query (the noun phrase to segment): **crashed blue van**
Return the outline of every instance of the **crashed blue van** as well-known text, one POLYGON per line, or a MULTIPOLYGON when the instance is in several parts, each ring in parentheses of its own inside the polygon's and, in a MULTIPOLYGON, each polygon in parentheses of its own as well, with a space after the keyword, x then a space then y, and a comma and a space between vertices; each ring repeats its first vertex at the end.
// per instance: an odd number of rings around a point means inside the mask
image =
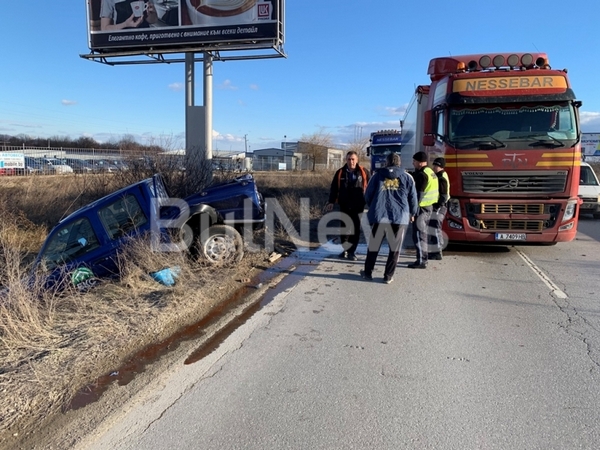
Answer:
POLYGON ((41 276, 46 289, 63 289, 68 286, 76 286, 80 289, 88 288, 100 279, 119 276, 118 255, 132 239, 142 237, 153 239, 158 250, 170 245, 180 245, 181 249, 195 253, 206 261, 213 264, 239 262, 244 255, 244 245, 240 229, 245 226, 259 227, 265 220, 264 201, 257 189, 253 177, 248 175, 213 186, 200 193, 181 200, 170 198, 163 180, 159 173, 151 177, 128 186, 83 207, 59 222, 48 235, 35 261, 32 274, 38 281, 41 276))

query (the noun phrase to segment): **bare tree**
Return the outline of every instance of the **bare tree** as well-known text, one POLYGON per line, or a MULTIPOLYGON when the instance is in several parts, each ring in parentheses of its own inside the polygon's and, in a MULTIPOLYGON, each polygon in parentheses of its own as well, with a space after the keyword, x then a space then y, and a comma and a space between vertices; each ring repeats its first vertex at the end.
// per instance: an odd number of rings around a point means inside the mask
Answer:
POLYGON ((354 151, 358 154, 361 165, 365 165, 361 162, 368 162, 368 158, 366 153, 366 149, 369 143, 369 137, 365 137, 355 136, 345 147, 347 151, 354 151))
POLYGON ((302 135, 299 141, 298 152, 308 155, 308 157, 312 165, 312 170, 315 171, 317 162, 318 163, 327 165, 328 149, 332 147, 332 139, 331 134, 326 132, 322 127, 319 131, 309 135, 302 135))
POLYGON ((162 134, 157 136, 146 137, 147 145, 150 147, 155 147, 167 152, 181 149, 186 148, 182 141, 182 137, 171 134, 162 134))

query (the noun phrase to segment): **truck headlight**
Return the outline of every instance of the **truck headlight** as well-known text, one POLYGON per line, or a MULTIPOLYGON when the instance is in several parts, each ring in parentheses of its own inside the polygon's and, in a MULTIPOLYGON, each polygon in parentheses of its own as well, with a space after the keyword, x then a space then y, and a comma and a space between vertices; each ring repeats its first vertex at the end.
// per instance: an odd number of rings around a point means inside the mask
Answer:
POLYGON ((461 209, 460 206, 460 202, 456 199, 450 199, 448 203, 448 212, 454 217, 458 219, 462 219, 461 209))
POLYGON ((572 219, 574 216, 578 200, 574 199, 568 201, 567 205, 564 212, 562 222, 565 222, 572 219))

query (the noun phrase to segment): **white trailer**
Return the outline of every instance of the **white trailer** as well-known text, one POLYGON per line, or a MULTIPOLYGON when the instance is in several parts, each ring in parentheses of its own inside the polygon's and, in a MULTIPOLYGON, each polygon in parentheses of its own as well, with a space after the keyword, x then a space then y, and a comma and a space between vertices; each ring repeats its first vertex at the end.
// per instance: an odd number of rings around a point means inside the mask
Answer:
POLYGON ((412 170, 412 156, 419 151, 424 151, 422 140, 424 133, 424 113, 427 107, 429 91, 429 86, 418 86, 410 102, 405 114, 402 127, 402 140, 401 163, 405 170, 412 170))

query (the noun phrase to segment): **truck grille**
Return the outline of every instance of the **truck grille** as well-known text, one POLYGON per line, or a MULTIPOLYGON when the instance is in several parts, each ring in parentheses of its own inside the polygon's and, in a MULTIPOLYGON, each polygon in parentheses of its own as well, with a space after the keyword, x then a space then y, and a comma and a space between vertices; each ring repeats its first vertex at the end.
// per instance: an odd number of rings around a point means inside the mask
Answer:
POLYGON ((479 214, 544 214, 544 204, 492 204, 487 203, 481 204, 479 214))
POLYGON ((558 171, 500 171, 478 172, 462 172, 463 186, 464 193, 484 193, 490 195, 503 195, 507 193, 538 194, 543 194, 564 192, 567 178, 568 172, 564 170, 558 171))
POLYGON ((486 202, 488 203, 468 203, 465 205, 467 214, 467 218, 471 227, 484 231, 503 231, 540 232, 547 229, 551 229, 555 224, 558 218, 561 208, 560 204, 548 203, 530 203, 532 204, 518 203, 500 204, 486 202), (501 219, 497 215, 505 215, 501 219))
POLYGON ((541 232, 544 228, 544 221, 538 220, 484 220, 486 219, 480 221, 480 228, 489 231, 504 231, 508 230, 513 231, 541 232))

